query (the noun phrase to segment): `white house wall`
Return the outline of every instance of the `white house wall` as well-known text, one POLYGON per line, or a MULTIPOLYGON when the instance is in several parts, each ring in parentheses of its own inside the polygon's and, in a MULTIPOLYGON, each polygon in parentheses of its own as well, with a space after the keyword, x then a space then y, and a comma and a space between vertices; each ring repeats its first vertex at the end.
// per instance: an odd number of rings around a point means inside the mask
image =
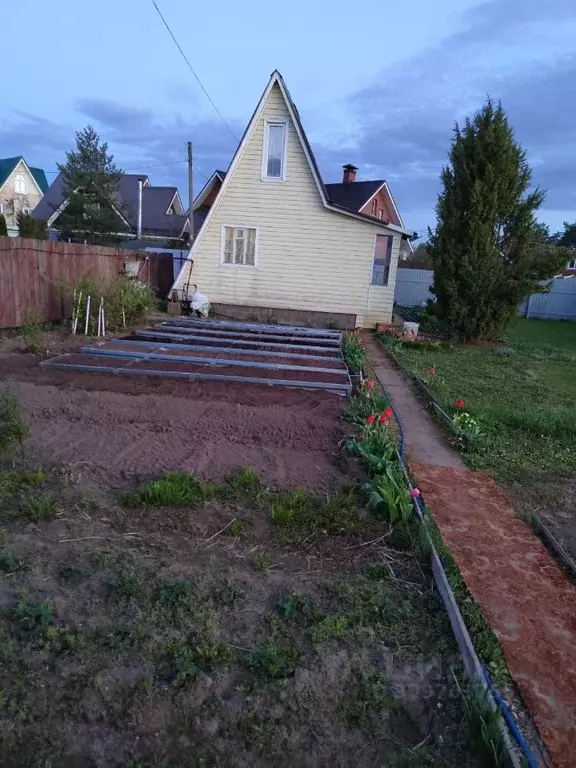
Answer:
MULTIPOLYGON (((196 245, 191 282, 214 303, 356 314, 358 325, 366 325, 391 318, 400 235, 385 228, 327 210, 323 205, 306 157, 279 86, 275 83, 260 117, 220 195, 196 245), (261 181, 264 121, 288 120, 286 181, 261 181), (223 225, 257 227, 257 267, 220 265, 222 229, 223 225), (389 288, 369 288, 376 232, 394 235, 389 288)), ((181 274, 176 287, 185 289, 189 275, 181 274)))

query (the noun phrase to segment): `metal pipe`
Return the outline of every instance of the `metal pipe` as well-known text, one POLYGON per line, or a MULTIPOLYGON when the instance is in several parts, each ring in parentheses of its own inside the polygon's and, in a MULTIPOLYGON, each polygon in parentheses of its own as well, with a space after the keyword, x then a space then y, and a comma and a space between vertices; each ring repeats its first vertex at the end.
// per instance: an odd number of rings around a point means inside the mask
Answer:
POLYGON ((113 343, 129 346, 153 347, 159 350, 176 349, 199 351, 226 352, 241 355, 257 355, 269 357, 277 357, 295 359, 327 361, 344 363, 343 356, 331 356, 325 355, 303 354, 288 352, 270 351, 254 349, 245 349, 230 347, 174 343, 170 342, 166 343, 149 341, 143 341, 128 339, 115 339, 113 343))
POLYGON ((137 239, 140 243, 142 236, 142 209, 143 187, 143 178, 138 178, 138 200, 137 223, 137 239))
MULTIPOLYGON (((240 342, 244 339, 239 337, 246 337, 250 339, 259 338, 257 339, 278 340, 278 335, 262 333, 255 334, 247 331, 241 332, 200 328, 188 331, 184 326, 179 326, 178 324, 170 325, 160 323, 152 326, 157 329, 166 328, 170 330, 180 330, 184 333, 205 335, 203 334, 212 334, 217 336, 232 337, 238 338, 240 342)), ((296 335, 290 336, 281 336, 284 341, 301 341, 310 343, 312 339, 296 335)), ((317 340, 323 344, 330 345, 333 347, 340 347, 339 340, 322 338, 317 340)))
POLYGON ((181 317, 167 322, 170 323, 177 323, 189 325, 198 325, 236 329, 261 330, 266 329, 267 332, 278 333, 299 333, 302 335, 313 335, 324 336, 334 338, 341 338, 343 333, 329 329, 306 328, 306 327, 251 323, 247 323, 230 321, 222 321, 207 319, 181 317))
MULTIPOLYGON (((205 336, 196 336, 192 334, 173 334, 168 332, 150 331, 136 331, 134 335, 141 338, 151 337, 152 338, 175 339, 180 341, 195 340, 205 340, 210 342, 233 343, 233 340, 228 338, 222 339, 217 337, 205 336)), ((322 351, 333 353, 340 350, 331 347, 309 346, 296 344, 276 343, 260 341, 238 340, 238 343, 244 346, 266 346, 281 349, 307 350, 322 351)))
POLYGON ((46 361, 39 364, 43 367, 50 367, 62 370, 77 370, 91 372, 149 376, 159 376, 185 379, 189 381, 204 380, 243 383, 263 384, 271 386, 283 386, 293 388, 318 389, 324 389, 342 396, 350 396, 349 387, 334 383, 324 382, 297 381, 288 379, 283 380, 216 374, 204 374, 175 371, 163 371, 156 369, 140 369, 105 366, 100 366, 54 362, 60 358, 55 358, 54 361, 46 361))
POLYGON ((156 353, 143 353, 92 347, 82 347, 81 353, 98 357, 111 357, 126 358, 144 361, 148 360, 166 362, 187 363, 228 367, 258 368, 263 370, 292 371, 315 373, 325 373, 345 376, 349 375, 347 369, 325 368, 275 363, 256 362, 241 360, 210 358, 180 355, 168 355, 156 353))

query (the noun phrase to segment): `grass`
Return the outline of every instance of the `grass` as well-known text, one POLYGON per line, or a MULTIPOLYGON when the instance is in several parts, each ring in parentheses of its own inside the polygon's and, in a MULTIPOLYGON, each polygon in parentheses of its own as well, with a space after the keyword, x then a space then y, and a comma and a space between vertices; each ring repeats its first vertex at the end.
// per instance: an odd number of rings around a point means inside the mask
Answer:
POLYGON ((568 477, 576 471, 576 323, 519 319, 509 332, 505 344, 509 351, 506 355, 494 354, 499 350, 485 346, 461 346, 414 349, 407 345, 396 345, 394 352, 404 368, 425 378, 429 387, 450 415, 454 413, 456 400, 463 397, 465 407, 480 424, 486 437, 465 446, 464 459, 471 468, 489 469, 500 482, 560 479, 568 477), (434 367, 437 375, 426 378, 425 372, 434 367))
POLYGON ((479 767, 466 744, 467 732, 454 684, 445 672, 453 662, 454 646, 446 618, 416 557, 401 550, 413 546, 414 530, 400 524, 376 549, 362 544, 384 532, 379 520, 362 509, 356 487, 341 489, 328 498, 301 490, 288 492, 266 487, 252 470, 235 473, 227 482, 215 486, 185 474, 171 474, 142 484, 122 497, 126 507, 80 507, 86 514, 66 515, 66 541, 54 547, 56 529, 50 510, 76 508, 72 495, 83 490, 55 486, 55 475, 13 468, 4 475, 8 505, 19 513, 6 518, 0 553, 0 570, 10 574, 13 603, 0 611, 0 720, 6 736, 0 745, 0 763, 7 753, 14 765, 58 765, 76 762, 175 768, 182 765, 222 766, 234 763, 240 748, 247 765, 298 765, 305 753, 314 764, 395 765, 426 765, 423 748, 417 745, 433 731, 431 757, 446 768, 479 767), (419 734, 402 700, 406 675, 421 692, 427 713, 425 733, 419 734), (33 501, 34 513, 46 521, 31 536, 20 504, 23 497, 33 501), (424 678, 420 670, 434 663, 442 680, 424 678), (98 744, 86 738, 86 724, 98 723, 98 744), (394 545, 392 573, 385 554, 388 542, 394 545), (240 526, 222 527, 233 518, 240 526))

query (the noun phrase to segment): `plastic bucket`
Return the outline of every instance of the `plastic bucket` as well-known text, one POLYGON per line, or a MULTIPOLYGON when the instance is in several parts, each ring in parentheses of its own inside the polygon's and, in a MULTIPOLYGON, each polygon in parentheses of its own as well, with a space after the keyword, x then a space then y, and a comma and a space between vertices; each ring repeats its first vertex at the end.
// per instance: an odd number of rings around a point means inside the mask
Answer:
POLYGON ((404 322, 404 326, 403 326, 405 334, 410 336, 417 337, 419 330, 419 323, 415 322, 404 322))

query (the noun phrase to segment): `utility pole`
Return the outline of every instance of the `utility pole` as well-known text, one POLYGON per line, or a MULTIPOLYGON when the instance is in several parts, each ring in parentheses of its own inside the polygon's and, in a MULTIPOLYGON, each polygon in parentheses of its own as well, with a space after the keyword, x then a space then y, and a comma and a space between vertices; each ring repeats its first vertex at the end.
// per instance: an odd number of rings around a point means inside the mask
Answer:
POLYGON ((193 217, 193 163, 192 142, 188 141, 188 181, 189 203, 189 223, 190 243, 192 243, 194 238, 193 217))

